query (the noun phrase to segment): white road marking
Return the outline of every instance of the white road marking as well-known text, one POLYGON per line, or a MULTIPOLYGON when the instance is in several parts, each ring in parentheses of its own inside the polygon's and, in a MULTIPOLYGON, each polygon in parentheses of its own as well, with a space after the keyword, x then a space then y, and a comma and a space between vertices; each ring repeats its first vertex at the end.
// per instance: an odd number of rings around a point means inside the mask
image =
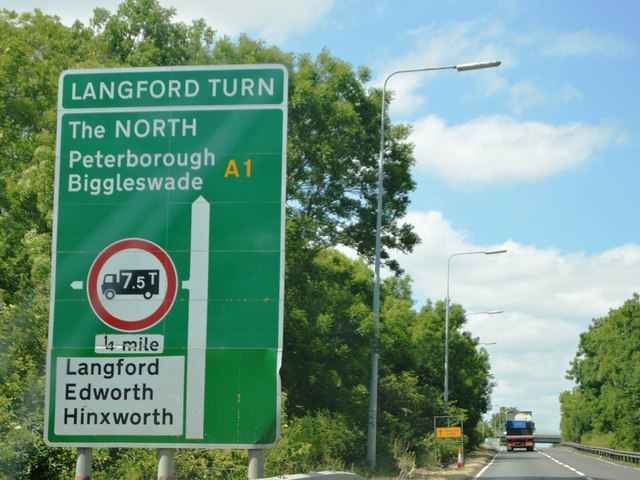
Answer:
POLYGON ((585 480, 594 480, 590 477, 587 477, 585 474, 574 468, 554 458, 549 455, 538 450, 538 454, 539 453, 544 456, 558 464, 568 469, 578 475, 582 477, 585 477, 585 480))

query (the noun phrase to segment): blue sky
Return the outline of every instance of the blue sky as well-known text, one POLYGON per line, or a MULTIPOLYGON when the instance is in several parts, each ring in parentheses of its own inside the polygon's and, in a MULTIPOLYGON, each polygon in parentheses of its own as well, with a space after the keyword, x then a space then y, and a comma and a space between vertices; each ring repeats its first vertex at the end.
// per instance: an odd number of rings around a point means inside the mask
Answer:
MULTIPOLYGON (((411 255, 396 255, 412 279, 417 304, 446 298, 447 260, 454 253, 506 247, 508 254, 495 256, 473 255, 453 258, 449 280, 452 302, 460 303, 469 311, 505 310, 502 315, 470 315, 467 328, 483 342, 497 342, 488 348, 497 386, 492 397, 494 408, 505 405, 534 410, 539 432, 559 432, 559 393, 573 385, 563 377, 577 349, 579 333, 586 331, 592 319, 603 316, 629 299, 640 283, 640 235, 637 184, 640 179, 640 93, 639 29, 640 3, 634 0, 521 0, 237 0, 159 0, 164 7, 175 6, 180 22, 202 17, 220 33, 235 38, 242 32, 291 52, 316 54, 323 48, 354 66, 367 65, 374 75, 370 86, 382 87, 385 77, 395 70, 443 66, 500 59, 500 68, 460 73, 450 70, 393 76, 388 85, 394 96, 389 111, 392 121, 412 124, 416 163, 414 175, 418 185, 406 221, 414 224, 423 242, 411 255)), ((69 24, 77 18, 86 23, 95 7, 116 11, 118 0, 21 0, 20 10, 39 8, 69 24)), ((0 0, 0 8, 16 9, 16 1, 0 0)))

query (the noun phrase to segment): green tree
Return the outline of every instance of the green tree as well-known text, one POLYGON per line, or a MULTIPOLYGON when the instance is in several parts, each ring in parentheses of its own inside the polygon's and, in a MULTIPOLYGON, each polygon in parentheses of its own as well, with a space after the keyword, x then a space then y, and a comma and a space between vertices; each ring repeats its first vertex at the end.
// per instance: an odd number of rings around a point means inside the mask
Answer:
POLYGON ((45 367, 49 298, 49 286, 55 133, 55 114, 57 79, 61 71, 73 64, 75 58, 85 53, 82 44, 84 33, 81 29, 70 29, 61 25, 57 19, 36 12, 22 15, 4 11, 0 15, 0 165, 0 336, 0 413, 5 420, 0 427, 0 475, 9 478, 57 478, 69 474, 69 450, 50 450, 42 442, 45 367))
POLYGON ((592 428, 591 411, 590 413, 591 403, 585 399, 583 391, 579 389, 571 391, 565 391, 560 394, 561 416, 561 434, 563 441, 578 443, 591 432, 592 428))
POLYGON ((370 303, 371 281, 370 271, 362 262, 352 261, 335 251, 317 248, 305 248, 297 243, 305 241, 291 233, 288 237, 289 253, 287 257, 286 279, 284 352, 282 369, 283 387, 287 392, 290 413, 297 416, 322 409, 344 413, 357 422, 366 418, 366 384, 368 380, 368 363, 370 351, 371 313, 370 303))
MULTIPOLYGON (((451 304, 450 308, 449 325, 449 407, 456 406, 465 416, 465 425, 474 426, 480 422, 482 415, 488 410, 493 386, 487 350, 479 347, 478 339, 462 329, 466 323, 465 313, 461 305, 451 304)), ((413 331, 414 340, 420 347, 420 354, 418 360, 418 370, 425 383, 438 392, 442 392, 444 381, 445 301, 435 303, 427 303, 418 314, 418 320, 413 331)), ((469 446, 476 446, 480 439, 475 429, 469 428, 467 432, 469 436, 469 446)), ((444 411, 444 405, 439 404, 440 414, 444 411)))
MULTIPOLYGON (((14 301, 17 293, 32 286, 33 279, 31 273, 35 259, 30 257, 30 252, 40 259, 43 253, 25 247, 28 238, 32 248, 37 242, 34 238, 43 235, 49 238, 52 218, 55 129, 55 114, 57 79, 61 70, 67 67, 69 58, 78 52, 76 32, 65 28, 53 19, 37 11, 33 14, 18 15, 7 11, 0 15, 0 148, 0 227, 3 233, 0 249, 0 300, 14 301)), ((44 256, 49 256, 44 241, 44 256)))
POLYGON ((611 310, 607 317, 594 319, 588 331, 581 334, 578 351, 567 374, 568 378, 574 380, 577 386, 570 392, 565 392, 561 395, 562 421, 561 425, 563 437, 604 444, 609 447, 635 451, 640 449, 640 348, 640 297, 635 293, 632 298, 626 301, 620 308, 611 310))
POLYGON ((420 444, 425 435, 433 429, 433 417, 441 412, 442 399, 442 391, 425 382, 425 378, 420 369, 420 359, 423 354, 423 346, 414 335, 414 331, 419 321, 414 305, 409 277, 390 277, 383 282, 383 301, 380 327, 379 392, 379 427, 380 444, 384 446, 379 455, 378 463, 388 467, 398 461, 391 455, 400 456, 405 452, 418 460, 423 458, 420 444))
POLYGON ((176 12, 174 8, 162 8, 157 0, 126 0, 118 6, 117 13, 112 14, 105 9, 96 9, 90 23, 96 35, 98 57, 104 66, 160 66, 206 64, 212 63, 211 52, 215 35, 214 30, 207 26, 203 19, 195 19, 190 26, 180 22, 171 22, 176 12))

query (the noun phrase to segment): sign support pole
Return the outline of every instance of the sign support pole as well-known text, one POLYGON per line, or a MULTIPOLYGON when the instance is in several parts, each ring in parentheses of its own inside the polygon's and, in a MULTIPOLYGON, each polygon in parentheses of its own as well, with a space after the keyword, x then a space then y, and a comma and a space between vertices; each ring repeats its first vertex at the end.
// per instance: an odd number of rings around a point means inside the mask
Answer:
POLYGON ((157 480, 172 480, 174 477, 174 465, 175 449, 158 449, 158 471, 157 480))
POLYGON ((248 464, 248 480, 256 480, 264 477, 264 449, 249 449, 248 452, 249 461, 248 464))
POLYGON ((84 447, 77 448, 76 461, 76 465, 75 480, 90 480, 92 473, 92 449, 84 447))

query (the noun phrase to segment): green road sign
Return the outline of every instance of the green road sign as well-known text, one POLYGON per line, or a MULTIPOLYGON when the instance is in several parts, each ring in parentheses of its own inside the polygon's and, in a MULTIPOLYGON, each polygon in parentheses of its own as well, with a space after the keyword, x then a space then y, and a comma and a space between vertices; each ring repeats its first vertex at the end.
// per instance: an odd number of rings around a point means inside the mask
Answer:
POLYGON ((280 65, 245 65, 220 67, 152 68, 67 71, 60 77, 55 187, 52 285, 47 366, 45 441, 52 446, 90 446, 249 448, 272 445, 280 434, 280 368, 282 350, 287 71, 280 65))

